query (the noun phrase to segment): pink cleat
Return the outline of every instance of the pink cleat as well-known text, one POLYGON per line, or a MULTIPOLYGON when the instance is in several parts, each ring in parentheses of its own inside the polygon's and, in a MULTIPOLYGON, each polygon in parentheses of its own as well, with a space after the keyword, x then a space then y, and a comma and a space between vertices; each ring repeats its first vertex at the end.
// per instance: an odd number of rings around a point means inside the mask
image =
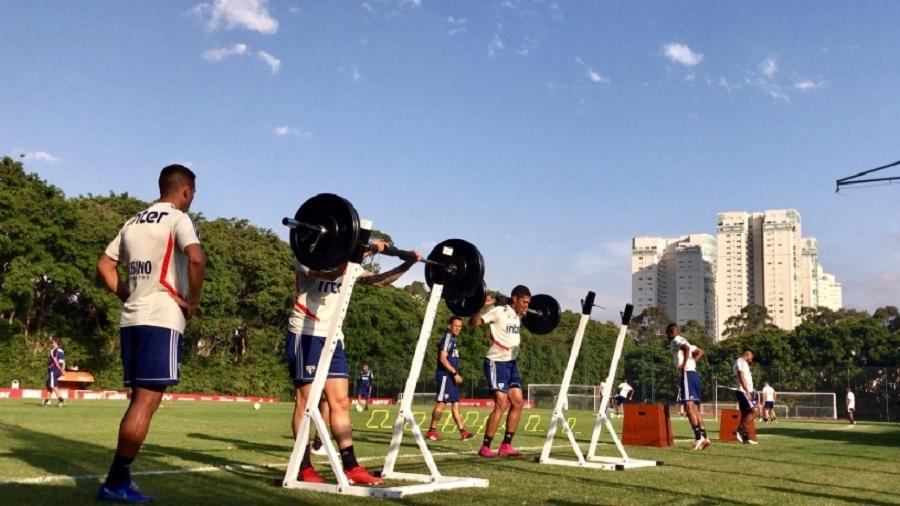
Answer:
POLYGON ((499 456, 506 457, 521 457, 525 455, 516 449, 509 443, 502 443, 499 449, 499 456))
POLYGON ((490 447, 486 446, 481 446, 480 450, 479 450, 478 454, 480 457, 489 458, 494 458, 498 456, 498 453, 490 449, 490 447))

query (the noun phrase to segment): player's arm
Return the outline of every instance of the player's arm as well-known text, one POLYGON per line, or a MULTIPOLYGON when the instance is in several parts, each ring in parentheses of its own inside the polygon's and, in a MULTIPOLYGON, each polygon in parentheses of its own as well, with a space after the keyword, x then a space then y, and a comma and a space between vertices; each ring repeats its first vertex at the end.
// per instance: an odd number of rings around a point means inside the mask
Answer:
POLYGON ((104 253, 100 257, 97 264, 97 272, 110 292, 116 295, 123 302, 127 300, 130 294, 127 284, 121 281, 118 271, 118 262, 104 253))
MULTIPOLYGON (((406 260, 396 267, 385 272, 376 274, 365 272, 357 279, 359 283, 382 287, 389 285, 398 279, 421 259, 421 254, 413 250, 414 257, 406 260)), ((380 253, 390 246, 389 243, 382 241, 372 241, 376 251, 380 253)))
POLYGON ((686 342, 679 348, 679 352, 681 356, 681 359, 677 368, 680 371, 684 371, 688 357, 690 356, 690 345, 686 342))
POLYGON ((747 395, 751 395, 751 391, 748 387, 748 384, 746 380, 745 373, 742 369, 739 369, 738 374, 739 381, 742 388, 745 393, 746 391, 747 395))
POLYGON ((449 372, 451 374, 455 377, 459 375, 458 370, 453 367, 450 363, 448 359, 448 352, 442 349, 439 354, 439 362, 445 371, 449 372))
MULTIPOLYGON (((483 315, 477 311, 475 314, 470 317, 468 324, 469 328, 476 328, 480 326, 485 323, 484 316, 488 314, 483 315)), ((487 306, 493 305, 495 302, 495 298, 488 294, 485 297, 484 305, 487 306)))
POLYGON ((703 349, 698 347, 695 347, 695 349, 692 355, 695 361, 699 361, 704 355, 705 357, 705 353, 703 349))
POLYGON ((200 243, 188 244, 184 249, 184 253, 188 259, 188 281, 189 289, 186 301, 188 306, 187 308, 190 313, 199 305, 207 260, 203 249, 200 243))

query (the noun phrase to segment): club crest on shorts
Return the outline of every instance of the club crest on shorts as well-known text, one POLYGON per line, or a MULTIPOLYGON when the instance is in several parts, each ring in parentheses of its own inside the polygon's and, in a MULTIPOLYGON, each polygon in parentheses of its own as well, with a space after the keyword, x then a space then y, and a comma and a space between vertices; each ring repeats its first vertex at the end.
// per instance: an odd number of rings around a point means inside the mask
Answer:
POLYGON ((314 374, 317 366, 313 365, 307 365, 306 368, 307 373, 311 375, 314 374))

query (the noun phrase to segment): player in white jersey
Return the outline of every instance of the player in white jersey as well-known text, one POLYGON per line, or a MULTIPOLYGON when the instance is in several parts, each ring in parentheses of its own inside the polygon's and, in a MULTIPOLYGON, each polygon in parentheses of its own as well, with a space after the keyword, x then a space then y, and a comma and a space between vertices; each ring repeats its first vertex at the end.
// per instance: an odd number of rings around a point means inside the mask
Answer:
POLYGON ((735 436, 741 443, 758 444, 755 440, 750 439, 747 429, 753 421, 756 402, 753 399, 754 388, 752 374, 749 365, 753 360, 753 352, 745 349, 741 356, 736 359, 733 364, 733 371, 737 384, 735 392, 741 413, 741 419, 738 427, 735 431, 735 436))
MULTIPOLYGON (((305 412, 307 400, 332 318, 336 317, 338 294, 347 267, 346 263, 331 271, 313 271, 295 261, 297 296, 291 310, 286 338, 286 350, 290 376, 294 382, 296 395, 292 423, 292 427, 295 439, 305 412)), ((320 403, 320 410, 337 443, 345 473, 352 483, 365 484, 381 484, 383 480, 370 474, 358 464, 353 446, 349 409, 351 402, 349 394, 349 368, 342 342, 339 342, 332 358, 320 403)), ((422 257, 414 251, 415 256, 393 269, 377 274, 366 271, 358 278, 357 283, 381 287, 389 285, 397 279, 422 257)), ((303 456, 297 480, 313 483, 323 483, 324 479, 313 468, 310 458, 310 444, 303 456)), ((372 242, 375 252, 381 252, 390 246, 388 242, 377 240, 372 242)))
POLYGON ((680 336, 680 327, 674 323, 670 323, 666 329, 666 334, 670 344, 670 350, 673 356, 673 363, 679 376, 679 402, 684 408, 695 436, 694 450, 704 450, 712 444, 708 437, 700 412, 701 396, 701 383, 699 375, 696 369, 696 362, 704 356, 704 351, 700 348, 689 343, 684 337, 680 336))
POLYGON ((848 419, 851 425, 855 425, 855 395, 851 388, 848 386, 846 396, 846 406, 848 419))
MULTIPOLYGON (((478 455, 489 458, 498 456, 519 457, 523 455, 511 445, 521 414, 524 403, 521 380, 516 361, 520 346, 520 335, 521 319, 526 313, 531 300, 531 294, 528 288, 519 284, 512 291, 508 304, 493 307, 482 315, 476 314, 471 317, 469 323, 473 328, 488 323, 491 343, 483 362, 484 373, 494 398, 494 405, 485 427, 485 435, 478 455), (490 447, 503 413, 508 409, 506 431, 498 452, 492 451, 490 447)), ((489 296, 485 298, 487 306, 494 303, 493 298, 489 296)))
POLYGON ((181 165, 169 165, 162 170, 159 177, 160 200, 127 221, 99 259, 97 269, 107 288, 124 302, 120 323, 121 351, 125 386, 131 389, 131 399, 120 425, 116 453, 106 480, 98 492, 97 500, 119 502, 148 502, 154 497, 141 494, 131 480, 130 467, 146 436, 154 413, 157 409, 167 386, 177 384, 179 380, 179 365, 185 324, 199 304, 205 269, 206 259, 194 225, 187 213, 193 200, 196 189, 194 172, 181 165), (118 269, 120 265, 125 267, 127 283, 120 279, 118 269))
POLYGON ((634 391, 633 387, 628 383, 627 379, 623 379, 623 382, 618 385, 619 393, 615 397, 615 403, 616 415, 620 414, 619 413, 619 408, 629 401, 633 399, 634 391))
POLYGON ((764 414, 763 420, 765 424, 770 422, 777 423, 777 422, 774 410, 774 403, 776 399, 776 393, 774 388, 768 382, 764 382, 764 387, 762 391, 764 414))

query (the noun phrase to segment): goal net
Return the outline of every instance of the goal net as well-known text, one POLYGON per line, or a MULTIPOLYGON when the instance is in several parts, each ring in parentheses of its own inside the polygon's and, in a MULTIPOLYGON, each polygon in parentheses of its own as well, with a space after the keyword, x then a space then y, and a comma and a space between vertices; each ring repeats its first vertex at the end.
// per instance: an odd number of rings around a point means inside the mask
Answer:
MULTIPOLYGON (((412 405, 417 406, 433 406, 435 402, 436 398, 436 393, 432 392, 414 392, 412 401, 412 405)), ((402 392, 398 394, 398 406, 403 400, 403 394, 402 392)))
MULTIPOLYGON (((570 385, 567 397, 567 409, 595 412, 601 407, 602 392, 599 386, 593 385, 570 385)), ((560 384, 529 384, 527 391, 527 399, 530 407, 541 409, 554 409, 559 395, 560 384)))
POLYGON ((837 419, 837 406, 835 393, 816 392, 776 392, 776 405, 783 405, 787 407, 788 416, 792 418, 808 418, 837 419))

